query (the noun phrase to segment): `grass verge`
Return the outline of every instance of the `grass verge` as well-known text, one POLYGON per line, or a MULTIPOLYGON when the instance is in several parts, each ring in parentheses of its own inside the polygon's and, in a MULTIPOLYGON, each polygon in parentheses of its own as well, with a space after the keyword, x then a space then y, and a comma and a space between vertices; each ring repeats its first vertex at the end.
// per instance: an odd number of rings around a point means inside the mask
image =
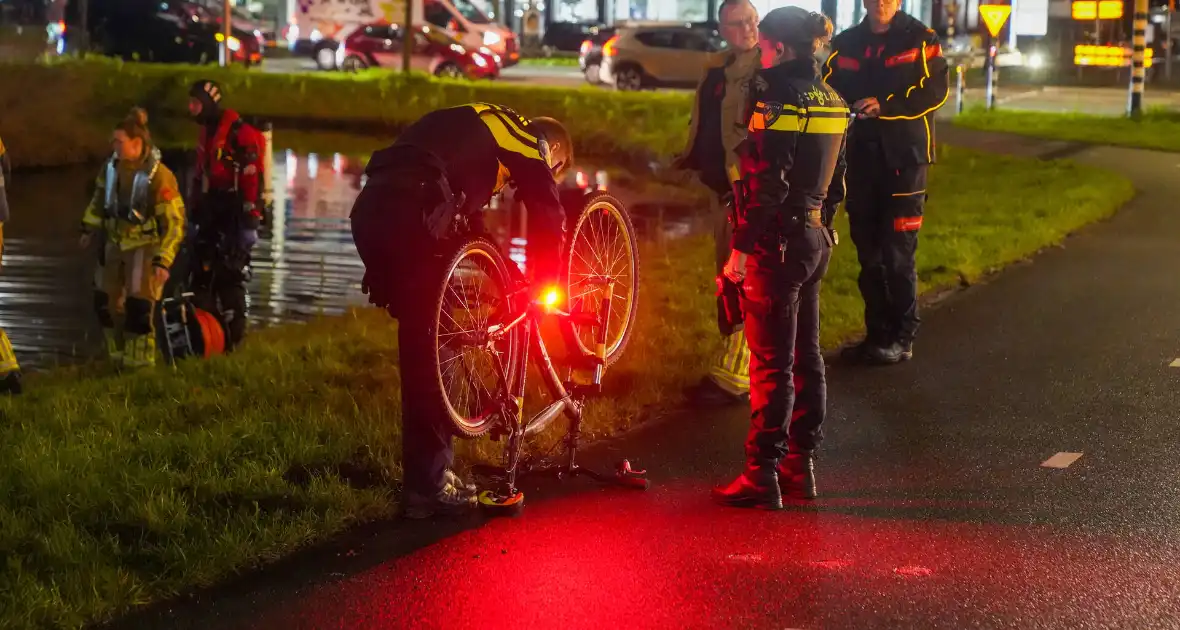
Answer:
MULTIPOLYGON (((25 397, 0 400, 0 557, 0 628, 77 627, 263 563, 364 520, 389 515, 396 500, 400 447, 395 325, 382 312, 363 310, 347 316, 259 331, 239 354, 133 376, 104 374, 97 366, 70 368, 30 377, 25 397)), ((1130 183, 1113 173, 1065 162, 1040 162, 943 147, 943 159, 932 178, 928 218, 918 255, 923 290, 959 285, 1062 239, 1070 231, 1111 214, 1133 194, 1130 183)), ((611 435, 679 401, 681 389, 701 375, 717 346, 712 293, 713 264, 711 238, 704 236, 646 248, 638 329, 625 357, 606 379, 612 395, 593 402, 586 413, 589 437, 611 435)), ((854 248, 846 243, 837 248, 823 296, 823 343, 830 348, 861 329, 854 248)), ((467 462, 490 453, 485 442, 466 442, 459 453, 467 462)), ((552 432, 537 445, 553 442, 552 432)))
POLYGON ((521 58, 519 64, 523 66, 550 67, 569 67, 574 68, 579 67, 579 60, 577 56, 553 56, 551 57, 529 57, 521 58))
POLYGON ((109 131, 133 104, 148 108, 153 121, 186 117, 187 89, 193 81, 207 77, 223 84, 224 104, 245 114, 274 120, 277 125, 309 130, 342 129, 370 134, 390 134, 438 108, 482 101, 512 106, 525 116, 550 115, 566 123, 581 153, 641 163, 682 150, 691 108, 689 93, 617 93, 586 86, 578 89, 484 81, 476 82, 373 70, 353 74, 336 72, 280 74, 233 68, 199 67, 174 64, 142 64, 90 58, 36 63, 0 63, 0 112, 0 132, 16 166, 52 166, 92 160, 109 154, 109 131))
POLYGON ((954 125, 986 131, 1005 132, 1051 139, 1180 152, 1180 112, 1168 110, 1150 110, 1139 120, 1122 117, 1101 116, 1076 113, 1048 113, 1024 111, 999 110, 987 111, 977 109, 965 111, 954 119, 954 125))

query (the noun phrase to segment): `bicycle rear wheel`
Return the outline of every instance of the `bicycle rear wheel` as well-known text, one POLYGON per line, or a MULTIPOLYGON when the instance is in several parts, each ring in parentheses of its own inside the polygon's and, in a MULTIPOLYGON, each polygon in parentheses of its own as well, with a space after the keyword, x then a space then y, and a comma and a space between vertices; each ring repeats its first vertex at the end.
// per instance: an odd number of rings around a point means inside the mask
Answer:
MULTIPOLYGON (((638 245, 634 228, 625 208, 617 198, 603 191, 597 191, 587 196, 583 210, 571 231, 566 259, 569 271, 569 308, 573 311, 597 314, 607 294, 611 295, 611 309, 604 352, 605 366, 613 365, 621 356, 632 334, 638 304, 639 268, 638 245)), ((597 326, 575 323, 568 319, 563 321, 562 330, 567 343, 574 352, 573 361, 594 353, 599 333, 597 326)))
POLYGON ((491 429, 499 419, 505 397, 509 395, 522 369, 521 362, 525 340, 523 328, 519 326, 505 333, 496 332, 514 313, 509 271, 502 255, 494 244, 482 238, 470 238, 460 243, 443 268, 442 280, 435 296, 435 317, 432 328, 434 353, 431 368, 437 378, 445 410, 458 435, 469 438, 479 437, 491 429))

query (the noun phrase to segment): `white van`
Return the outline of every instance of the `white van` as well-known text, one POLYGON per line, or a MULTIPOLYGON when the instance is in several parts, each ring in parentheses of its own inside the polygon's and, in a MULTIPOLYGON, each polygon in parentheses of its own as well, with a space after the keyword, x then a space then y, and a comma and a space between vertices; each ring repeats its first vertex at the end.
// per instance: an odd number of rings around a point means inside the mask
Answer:
MULTIPOLYGON (((287 34, 288 46, 294 53, 312 56, 320 69, 329 70, 338 68, 337 48, 358 27, 377 21, 399 24, 404 18, 397 9, 398 4, 387 0, 297 0, 295 15, 289 20, 290 26, 287 34)), ((415 0, 412 8, 414 23, 428 22, 452 32, 464 45, 476 50, 484 46, 500 57, 502 68, 516 64, 520 58, 519 46, 515 34, 506 27, 493 21, 469 0, 415 0)))

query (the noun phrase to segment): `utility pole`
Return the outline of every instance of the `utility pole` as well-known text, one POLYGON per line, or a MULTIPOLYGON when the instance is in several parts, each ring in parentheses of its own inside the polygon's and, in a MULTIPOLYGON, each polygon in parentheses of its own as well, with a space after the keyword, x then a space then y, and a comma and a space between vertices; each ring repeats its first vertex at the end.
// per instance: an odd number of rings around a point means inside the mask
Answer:
POLYGON ((231 0, 224 0, 223 7, 223 36, 220 48, 221 62, 221 66, 227 67, 231 64, 232 52, 230 49, 230 44, 232 33, 232 7, 231 0))
POLYGON ((1165 23, 1164 45, 1165 53, 1165 79, 1170 81, 1172 77, 1172 59, 1174 55, 1172 33, 1173 15, 1175 8, 1175 0, 1169 0, 1167 13, 1165 23))
POLYGON ((1146 31, 1149 7, 1148 0, 1135 0, 1135 7, 1133 19, 1133 32, 1132 65, 1128 106, 1128 116, 1136 118, 1142 114, 1142 101, 1145 77, 1145 63, 1146 31))
POLYGON ((408 74, 411 69, 411 60, 415 39, 414 27, 412 23, 413 18, 412 5, 412 0, 401 0, 404 4, 402 31, 403 36, 402 47, 402 68, 403 72, 408 74))

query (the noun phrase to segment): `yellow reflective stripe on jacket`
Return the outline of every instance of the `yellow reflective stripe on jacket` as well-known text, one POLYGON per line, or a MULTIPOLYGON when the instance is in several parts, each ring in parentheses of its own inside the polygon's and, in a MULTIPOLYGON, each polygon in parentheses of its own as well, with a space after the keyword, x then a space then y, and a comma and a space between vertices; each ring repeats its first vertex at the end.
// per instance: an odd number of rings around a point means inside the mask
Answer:
POLYGON ((815 106, 803 108, 791 105, 783 105, 783 113, 766 125, 766 106, 759 102, 751 119, 749 130, 754 131, 764 130, 818 134, 843 134, 847 127, 847 118, 849 110, 845 107, 825 106, 815 106))
POLYGON ((520 121, 513 120, 513 114, 506 111, 502 108, 488 104, 478 103, 471 106, 479 115, 481 120, 491 131, 498 145, 503 149, 520 154, 531 159, 544 160, 539 151, 537 138, 524 130, 520 121))
POLYGON ((840 118, 824 117, 813 117, 800 120, 800 132, 806 134, 825 134, 834 135, 843 134, 847 127, 847 119, 842 117, 840 118))
POLYGON ((824 64, 827 68, 827 73, 823 76, 822 80, 826 83, 832 75, 834 71, 833 61, 839 53, 835 49, 827 59, 824 64))
POLYGON ((157 254, 162 264, 166 267, 171 267, 184 238, 185 209, 181 199, 178 194, 170 200, 159 203, 155 206, 155 212, 158 221, 163 223, 163 232, 157 254))
MULTIPOLYGON (((944 105, 949 96, 949 82, 943 97, 937 104, 918 114, 913 116, 879 116, 879 120, 915 120, 926 116, 944 105)), ((924 87, 925 81, 931 76, 929 71, 928 60, 926 54, 927 43, 923 42, 919 54, 922 63, 923 75, 917 84, 906 89, 905 96, 908 98, 911 92, 915 89, 924 87)), ((928 154, 929 150, 930 139, 929 132, 927 132, 928 154)), ((927 121, 927 128, 930 126, 927 121)))

